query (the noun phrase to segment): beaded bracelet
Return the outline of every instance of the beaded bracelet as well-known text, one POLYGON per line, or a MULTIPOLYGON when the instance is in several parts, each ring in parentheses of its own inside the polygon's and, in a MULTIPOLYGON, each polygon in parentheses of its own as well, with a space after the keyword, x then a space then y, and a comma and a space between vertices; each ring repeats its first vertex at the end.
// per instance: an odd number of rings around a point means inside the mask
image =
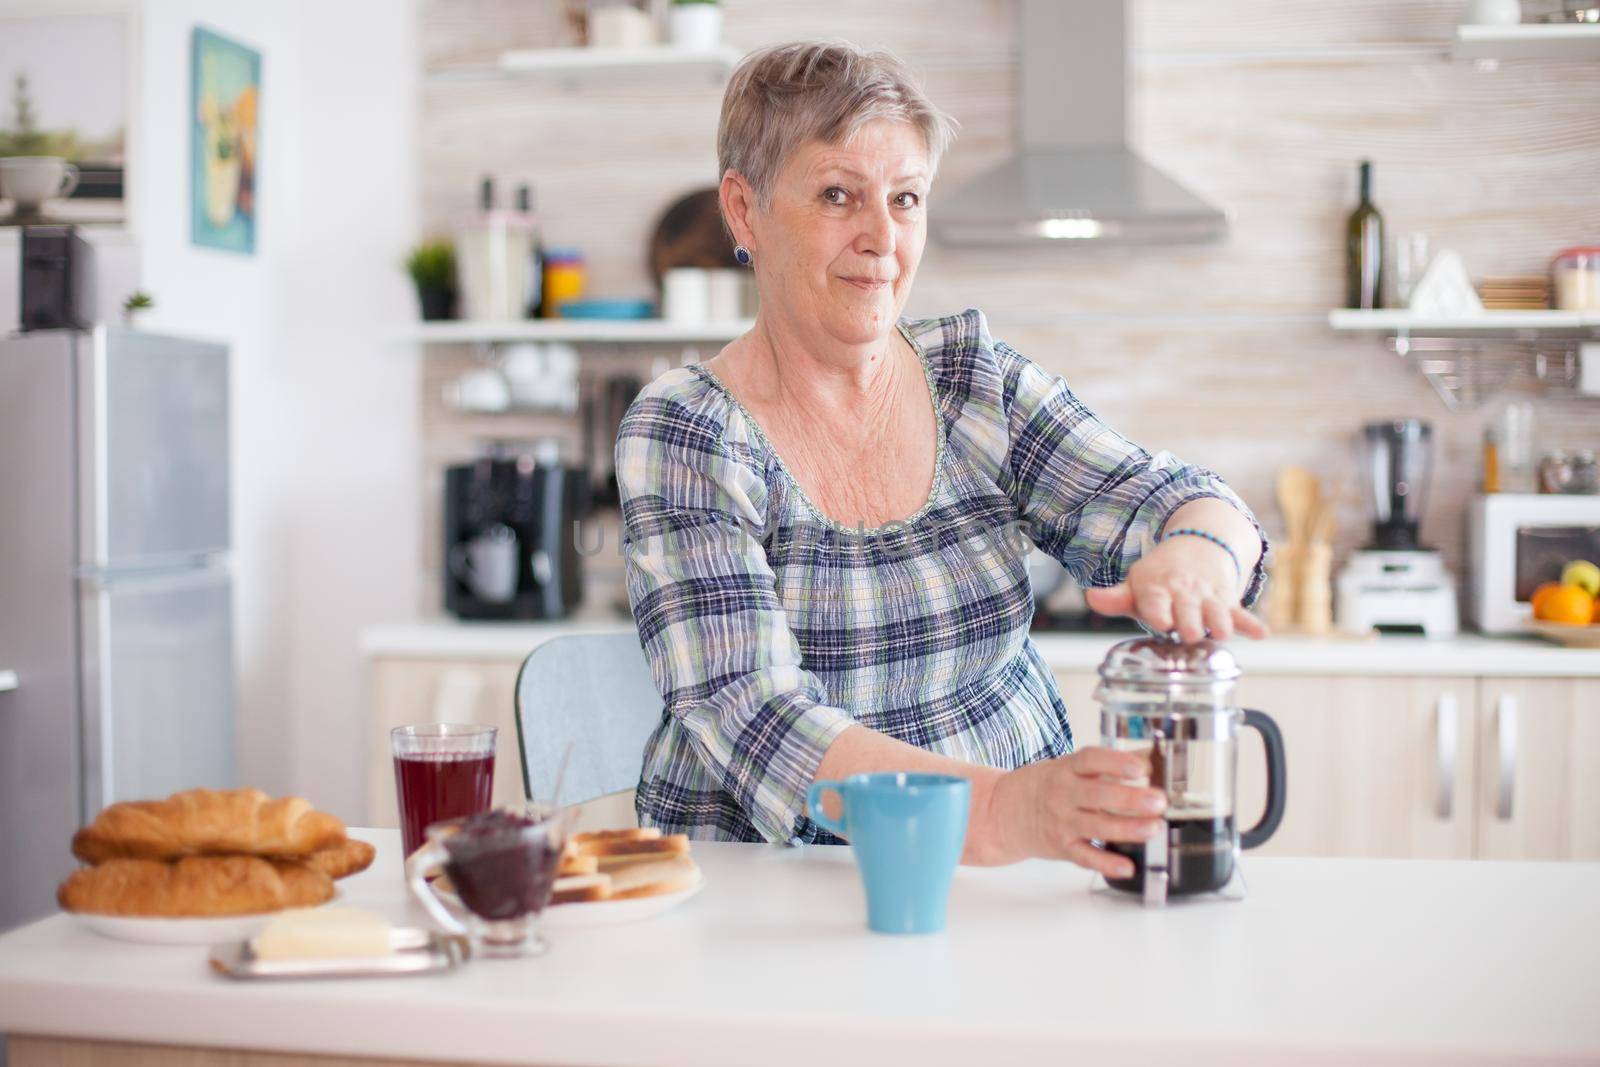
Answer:
POLYGON ((1242 580, 1242 566, 1235 550, 1219 537, 1203 530, 1192 528, 1182 528, 1166 532, 1162 538, 1163 541, 1176 536, 1193 536, 1201 538, 1216 545, 1225 551, 1234 565, 1236 572, 1236 576, 1242 580))

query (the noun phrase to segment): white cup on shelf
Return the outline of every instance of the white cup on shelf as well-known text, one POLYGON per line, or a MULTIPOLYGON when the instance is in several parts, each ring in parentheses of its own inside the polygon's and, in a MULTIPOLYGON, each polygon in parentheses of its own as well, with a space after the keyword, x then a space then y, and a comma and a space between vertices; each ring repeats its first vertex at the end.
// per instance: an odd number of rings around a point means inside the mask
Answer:
POLYGON ((1522 21, 1521 0, 1472 0, 1468 12, 1468 23, 1478 25, 1516 25, 1522 21))
POLYGON ((711 271, 702 268, 684 267, 669 269, 663 275, 662 315, 665 320, 682 325, 700 325, 711 319, 711 271))
POLYGON ((11 199, 18 215, 38 213, 46 201, 70 195, 78 184, 79 172, 76 166, 59 157, 31 156, 16 156, 0 159, 0 198, 11 199))
POLYGON ((673 47, 698 51, 713 51, 721 45, 722 13, 720 3, 710 0, 679 0, 670 6, 668 25, 669 42, 673 47))
POLYGON ((479 367, 465 372, 455 381, 447 383, 444 390, 444 400, 447 405, 461 412, 498 412, 507 410, 512 402, 512 391, 505 375, 496 367, 479 367))
POLYGON ((648 14, 630 3, 609 3, 591 9, 588 14, 589 45, 594 48, 639 49, 652 47, 657 43, 655 25, 648 14))
POLYGON ((708 276, 708 316, 712 322, 727 322, 741 318, 744 310, 745 271, 732 268, 722 268, 705 271, 708 276))

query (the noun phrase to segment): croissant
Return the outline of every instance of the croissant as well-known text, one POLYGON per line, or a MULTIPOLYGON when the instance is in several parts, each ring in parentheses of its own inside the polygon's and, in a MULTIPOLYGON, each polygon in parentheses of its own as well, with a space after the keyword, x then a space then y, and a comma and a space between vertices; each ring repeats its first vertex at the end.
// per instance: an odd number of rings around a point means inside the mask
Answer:
POLYGON ((333 897, 333 881, 326 875, 303 864, 279 861, 275 862, 252 856, 186 857, 173 863, 139 859, 113 859, 75 871, 59 886, 57 899, 63 910, 111 915, 153 917, 207 917, 253 914, 320 904, 333 897))
POLYGON ((336 880, 365 870, 375 859, 375 848, 371 844, 352 838, 347 838, 341 842, 298 858, 299 862, 319 871, 336 880))
POLYGON ((346 837, 343 823, 334 816, 314 810, 305 798, 291 797, 274 800, 255 788, 223 791, 199 789, 178 793, 162 801, 123 802, 111 805, 74 836, 71 850, 78 859, 94 865, 115 858, 167 860, 196 855, 226 853, 283 857, 304 855, 341 842, 346 837))

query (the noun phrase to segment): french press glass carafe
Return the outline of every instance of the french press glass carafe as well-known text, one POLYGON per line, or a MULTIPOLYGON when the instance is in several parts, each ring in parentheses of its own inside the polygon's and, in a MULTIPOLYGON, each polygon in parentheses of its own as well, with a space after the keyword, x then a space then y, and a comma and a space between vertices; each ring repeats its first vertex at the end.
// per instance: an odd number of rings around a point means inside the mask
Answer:
POLYGON ((1141 895, 1147 905, 1163 905, 1167 899, 1222 891, 1236 876, 1238 850, 1256 847, 1269 839, 1282 819, 1286 795, 1286 766, 1282 736, 1274 720, 1262 712, 1239 708, 1232 695, 1241 670, 1225 646, 1208 639, 1188 644, 1160 634, 1123 641, 1111 649, 1099 669, 1102 743, 1117 750, 1147 752, 1151 763, 1151 786, 1167 793, 1164 831, 1144 843, 1107 843, 1107 849, 1131 858, 1136 872, 1128 879, 1106 879, 1111 888, 1141 895), (1240 834, 1235 821, 1238 730, 1241 724, 1261 732, 1267 763, 1267 806, 1258 824, 1240 834))

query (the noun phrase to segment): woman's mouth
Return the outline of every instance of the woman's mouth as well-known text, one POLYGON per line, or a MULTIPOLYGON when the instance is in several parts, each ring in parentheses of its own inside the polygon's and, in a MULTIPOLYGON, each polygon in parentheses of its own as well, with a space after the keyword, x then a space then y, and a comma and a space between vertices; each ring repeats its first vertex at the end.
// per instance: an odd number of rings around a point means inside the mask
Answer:
POLYGON ((864 277, 842 277, 842 281, 867 291, 873 291, 888 287, 893 283, 887 280, 864 277))

